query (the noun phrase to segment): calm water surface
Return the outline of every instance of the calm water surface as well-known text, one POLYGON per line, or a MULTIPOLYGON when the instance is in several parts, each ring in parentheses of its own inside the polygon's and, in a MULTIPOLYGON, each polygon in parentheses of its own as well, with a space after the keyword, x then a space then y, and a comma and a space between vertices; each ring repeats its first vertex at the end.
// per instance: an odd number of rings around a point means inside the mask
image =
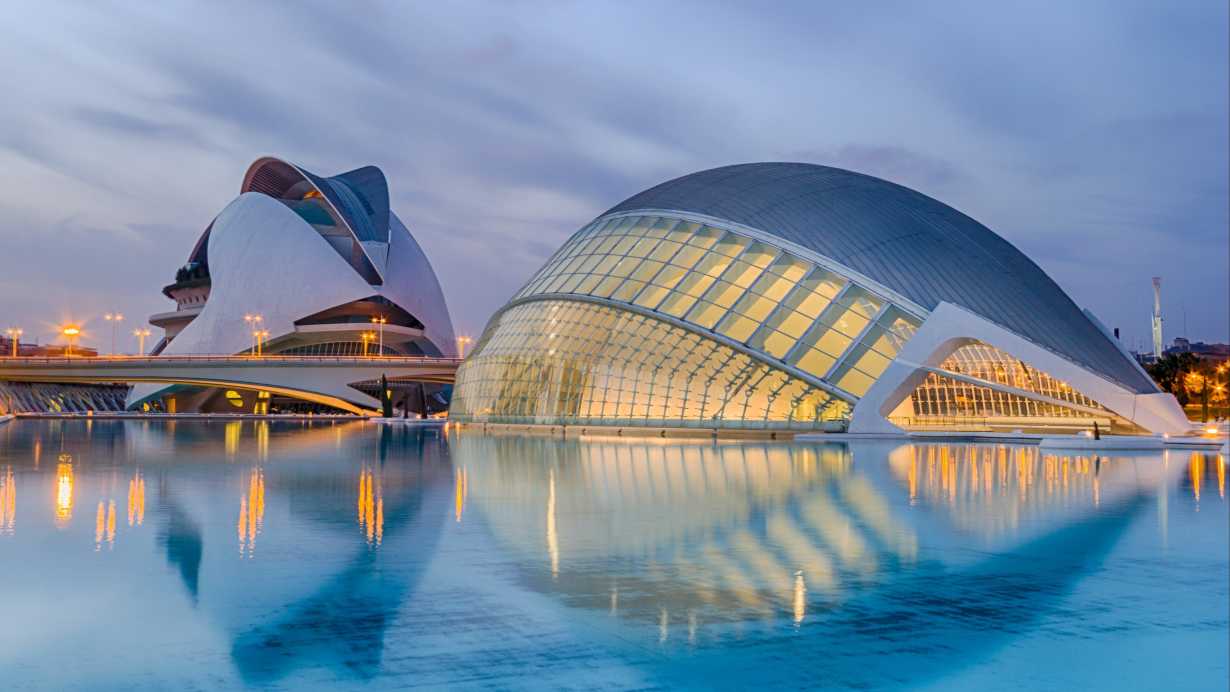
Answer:
POLYGON ((1226 689, 1228 636, 1226 460, 1191 452, 1105 457, 1045 455, 1032 448, 988 445, 725 443, 614 439, 580 441, 382 427, 365 423, 199 423, 19 421, 0 427, 0 672, 4 688, 157 689, 386 687, 555 688, 803 687, 974 689, 1226 689))

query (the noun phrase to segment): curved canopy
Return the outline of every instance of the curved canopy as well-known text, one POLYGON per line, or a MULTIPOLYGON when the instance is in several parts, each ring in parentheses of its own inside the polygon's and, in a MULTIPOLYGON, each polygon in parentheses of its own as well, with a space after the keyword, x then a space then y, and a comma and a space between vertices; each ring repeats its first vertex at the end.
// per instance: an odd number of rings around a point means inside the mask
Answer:
POLYGON ((1042 269, 1004 239, 970 217, 921 193, 874 177, 830 167, 798 163, 756 163, 722 167, 686 175, 641 192, 610 209, 606 214, 644 210, 669 210, 701 214, 742 224, 814 251, 867 276, 931 311, 943 301, 964 307, 1139 393, 1157 392, 1156 385, 1093 323, 1042 269))

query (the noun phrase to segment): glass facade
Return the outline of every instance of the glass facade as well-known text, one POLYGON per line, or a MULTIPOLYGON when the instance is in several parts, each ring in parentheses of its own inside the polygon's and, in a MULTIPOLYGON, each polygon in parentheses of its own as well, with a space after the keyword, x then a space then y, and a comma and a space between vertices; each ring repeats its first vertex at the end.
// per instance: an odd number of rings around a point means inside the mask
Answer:
POLYGON ((912 394, 910 400, 913 417, 921 420, 954 418, 961 419, 984 419, 1005 417, 1018 419, 1031 418, 1066 418, 1107 419, 1112 415, 1108 412, 1101 414, 1028 398, 955 379, 931 372, 912 394))
POLYGON ((918 328, 919 320, 871 290, 825 268, 746 235, 682 219, 663 216, 626 216, 599 220, 573 236, 517 295, 517 299, 538 295, 576 294, 625 303, 673 317, 730 339, 834 385, 854 397, 862 396, 918 328))
POLYGON ((763 429, 819 429, 823 421, 848 418, 849 404, 810 384, 703 335, 645 315, 595 303, 563 300, 541 300, 516 305, 497 315, 457 375, 450 414, 455 420, 512 423, 628 425, 633 426, 746 428, 763 429))
POLYGON ((1068 384, 1030 366, 1001 350, 980 342, 975 342, 959 348, 939 366, 942 370, 1030 392, 1079 406, 1090 408, 1102 408, 1095 401, 1075 390, 1068 384))
POLYGON ((1085 427, 1094 421, 1138 433, 1134 426, 1062 381, 1030 366, 1001 350, 980 342, 975 342, 961 347, 943 361, 936 371, 929 372, 924 380, 890 418, 893 423, 906 428, 984 425, 1008 425, 1039 428, 1052 427, 1085 427), (1038 400, 944 374, 950 373, 1032 393, 1051 400, 1038 400))

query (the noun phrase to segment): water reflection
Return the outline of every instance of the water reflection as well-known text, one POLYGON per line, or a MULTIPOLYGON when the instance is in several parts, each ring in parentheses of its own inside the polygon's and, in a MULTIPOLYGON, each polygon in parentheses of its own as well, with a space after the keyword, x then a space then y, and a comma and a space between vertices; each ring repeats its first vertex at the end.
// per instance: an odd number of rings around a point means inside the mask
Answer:
POLYGON ((0 533, 12 534, 15 528, 16 510, 16 485, 11 464, 5 468, 4 476, 0 480, 0 533))
POLYGON ((263 529, 265 506, 265 490, 264 475, 260 468, 253 468, 249 474, 245 492, 241 495, 239 515, 237 526, 240 556, 250 558, 254 555, 257 534, 263 529))
MULTIPOLYGON (((1101 456, 1050 454, 1028 447, 861 442, 848 444, 521 437, 355 423, 93 424, 20 421, 0 435, 0 561, 17 587, 0 588, 0 607, 12 632, 27 630, 19 607, 34 583, 116 607, 64 615, 43 648, 26 644, 21 655, 49 668, 75 629, 126 634, 75 654, 73 671, 92 671, 97 678, 63 680, 98 687, 118 686, 113 659, 150 628, 138 614, 151 604, 168 615, 153 628, 175 636, 178 662, 137 661, 161 687, 268 685, 291 688, 376 680, 384 686, 528 686, 542 686, 687 687, 705 679, 733 687, 920 685, 1050 632, 1084 640, 1123 630, 1144 642, 1150 632, 1210 626, 1207 605, 1186 621, 1163 612, 1140 613, 1140 601, 1173 598, 1175 579, 1143 593, 1147 570, 1192 548, 1191 516, 1225 519, 1225 459, 1204 454, 1101 456), (1138 600, 1082 609, 1071 598, 1085 583, 1126 572, 1118 587, 1138 600), (1128 560, 1107 560, 1135 525, 1148 543, 1128 560), (1150 506, 1183 542, 1159 551, 1150 506), (130 597, 107 587, 117 570, 134 589, 130 597), (43 445, 62 454, 55 464, 37 465, 43 445), (193 684, 177 685, 179 668, 200 669, 193 684), (606 671, 636 671, 635 677, 570 677, 606 671), (153 540, 135 530, 149 522, 153 540)), ((1205 544, 1224 550, 1224 525, 1205 544)))
POLYGON ((57 528, 66 528, 71 520, 74 497, 74 481, 73 468, 70 455, 61 454, 56 471, 55 520, 57 528))

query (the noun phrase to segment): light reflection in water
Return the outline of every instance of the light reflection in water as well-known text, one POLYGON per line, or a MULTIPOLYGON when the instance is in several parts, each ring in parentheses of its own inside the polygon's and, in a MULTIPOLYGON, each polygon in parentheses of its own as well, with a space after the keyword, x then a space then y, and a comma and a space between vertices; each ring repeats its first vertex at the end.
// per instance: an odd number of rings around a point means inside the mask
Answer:
POLYGON ((16 486, 12 466, 7 466, 4 477, 0 479, 0 533, 13 534, 15 530, 16 502, 16 486))
POLYGON ((237 453, 243 425, 242 421, 233 421, 225 423, 224 434, 224 450, 228 460, 233 459, 237 453))
POLYGON ((1200 503, 1201 485, 1205 471, 1204 462, 1204 455, 1199 453, 1193 452, 1190 457, 1188 466, 1193 495, 1196 502, 1200 503))
MULTIPOLYGON (((651 686, 684 687, 699 666, 733 687, 892 686, 882 671, 927 681, 917 668, 946 671, 989 656, 985 642, 1051 627, 1079 636, 1100 628, 1192 626, 1186 611, 1175 619, 1163 613, 1174 572, 1133 571, 1155 552, 1157 539, 1151 530, 1130 532, 1136 553, 1106 552, 1131 520, 1124 489, 1170 494, 1170 524, 1185 540, 1167 558, 1190 557, 1192 519, 1224 518, 1224 460, 1173 452, 1170 476, 1154 476, 1161 456, 1097 458, 994 446, 863 444, 494 438, 449 428, 449 448, 437 438, 394 433, 375 439, 368 424, 335 427, 271 425, 268 462, 258 463, 256 440, 230 443, 222 425, 180 425, 173 439, 162 423, 122 424, 133 437, 124 445, 103 436, 121 424, 95 423, 93 447, 72 447, 76 460, 31 471, 31 438, 0 464, 0 529, 12 526, 20 476, 23 508, 40 510, 15 537, 0 536, 0 553, 17 545, 30 560, 3 560, 6 572, 77 585, 84 597, 107 593, 109 572, 59 574, 49 542, 88 547, 91 527, 78 517, 68 540, 56 541, 45 497, 67 475, 68 499, 96 509, 95 548, 118 543, 119 497, 126 479, 128 527, 143 525, 147 479, 155 541, 129 541, 105 556, 108 571, 131 564, 133 580, 181 580, 183 588, 139 591, 133 598, 184 600, 176 622, 203 633, 196 641, 185 637, 183 663, 150 663, 148 680, 174 679, 181 666, 225 687, 293 685, 321 674, 346 686, 397 687, 419 674, 422 685, 446 687, 457 678, 407 660, 405 651, 442 651, 497 686, 518 686, 507 664, 481 669, 494 658, 537 662, 508 641, 509 622, 548 658, 556 640, 536 623, 582 623, 563 629, 589 651, 602 648, 644 670, 651 686), (1068 601, 1088 574, 1136 587, 1125 602, 1161 595, 1154 610, 1119 616, 1100 608, 1105 599, 1068 601), (241 555, 250 557, 261 533, 262 559, 228 571, 234 491, 242 491, 237 529, 241 555), (464 623, 463 652, 439 626, 440 621, 464 623), (263 535, 265 503, 278 530, 263 535), (226 465, 233 444, 245 465, 226 465), (1149 573, 1165 584, 1148 592, 1149 573), (448 530, 448 514, 467 528, 448 530)), ((83 666, 109 666, 125 642, 103 639, 93 652, 77 651, 83 666)), ((105 610, 116 632, 137 632, 142 603, 105 610)), ((572 663, 594 670, 612 660, 581 657, 572 663)), ((557 657, 549 665, 576 672, 557 657)))
POLYGON ((889 455, 890 469, 906 487, 911 500, 920 497, 931 503, 942 502, 950 507, 954 518, 960 526, 988 535, 1011 533, 1019 527, 1023 518, 1066 507, 1097 506, 1101 503, 1103 466, 1119 463, 1096 456, 1045 453, 1034 447, 1011 447, 996 445, 917 444, 901 446, 889 455))
POLYGON ((129 480, 127 500, 127 517, 129 526, 141 526, 144 520, 145 510, 145 480, 139 469, 134 474, 133 478, 129 480))
POLYGON ((558 536, 556 530, 556 500, 555 477, 554 468, 549 471, 549 484, 546 514, 546 538, 551 568, 552 577, 557 578, 559 574, 559 555, 558 536))
POLYGON ((55 518, 55 524, 57 528, 63 529, 67 527, 71 521, 74 497, 74 475, 71 456, 61 453, 56 473, 55 518))
POLYGON ((455 469, 454 476, 455 495, 454 504, 455 521, 460 524, 462 517, 466 496, 468 492, 468 478, 465 468, 455 469))
POLYGON ((380 479, 369 469, 365 468, 360 471, 359 484, 358 511, 358 523, 369 546, 379 546, 383 539, 384 517, 383 488, 380 479))
POLYGON ((655 625, 662 642, 670 638, 670 623, 769 620, 781 617, 799 626, 900 575, 936 567, 919 563, 919 526, 939 535, 980 535, 994 553, 1081 516, 1093 516, 1098 503, 1119 509, 1133 493, 1148 492, 1166 476, 1156 460, 1040 452, 1037 448, 996 445, 871 443, 843 445, 587 439, 567 440, 468 434, 464 429, 452 439, 454 463, 465 466, 466 481, 456 473, 454 491, 459 498, 465 482, 475 490, 467 511, 478 511, 503 542, 525 552, 532 583, 569 601, 655 625))
POLYGON ((250 558, 254 556, 256 538, 263 528, 263 519, 265 508, 265 484, 263 471, 258 467, 251 471, 248 478, 247 490, 241 497, 240 511, 237 526, 239 545, 239 552, 241 556, 250 558))

